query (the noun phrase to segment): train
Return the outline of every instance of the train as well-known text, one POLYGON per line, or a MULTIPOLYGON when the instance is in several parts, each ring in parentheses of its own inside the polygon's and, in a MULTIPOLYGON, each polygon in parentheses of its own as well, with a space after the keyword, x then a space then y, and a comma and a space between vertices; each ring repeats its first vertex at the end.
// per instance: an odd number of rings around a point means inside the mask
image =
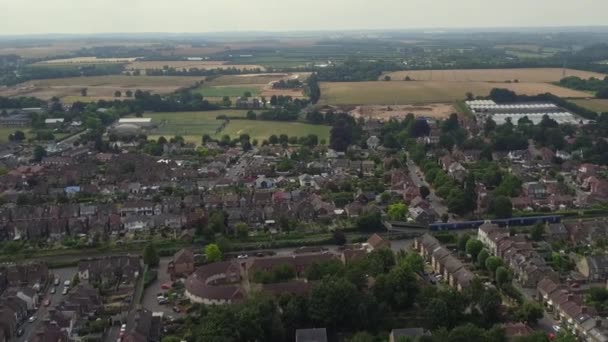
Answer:
POLYGON ((562 219, 562 215, 550 215, 548 216, 515 217, 513 218, 503 219, 483 220, 467 221, 457 222, 437 223, 429 224, 429 229, 432 231, 444 231, 468 229, 476 229, 483 224, 487 222, 493 223, 501 227, 522 226, 530 226, 540 222, 541 223, 560 223, 562 219))

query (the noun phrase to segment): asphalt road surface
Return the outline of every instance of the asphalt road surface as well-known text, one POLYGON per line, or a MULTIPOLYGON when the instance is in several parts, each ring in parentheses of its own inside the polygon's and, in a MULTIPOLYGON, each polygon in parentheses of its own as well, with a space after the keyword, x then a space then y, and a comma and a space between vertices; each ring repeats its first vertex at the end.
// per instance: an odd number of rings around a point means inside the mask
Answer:
POLYGON ((63 282, 67 279, 71 280, 77 271, 76 267, 72 267, 68 268, 64 268, 51 270, 51 273, 60 278, 60 285, 56 287, 56 293, 51 295, 50 291, 54 286, 52 277, 49 285, 40 295, 39 306, 37 311, 31 316, 35 316, 36 320, 32 323, 26 320, 20 328, 24 329, 24 334, 16 340, 19 342, 30 341, 35 335, 36 331, 41 327, 49 309, 60 303, 63 297, 62 293, 63 287, 63 282), (43 303, 46 299, 50 299, 51 302, 49 307, 44 306, 43 303))

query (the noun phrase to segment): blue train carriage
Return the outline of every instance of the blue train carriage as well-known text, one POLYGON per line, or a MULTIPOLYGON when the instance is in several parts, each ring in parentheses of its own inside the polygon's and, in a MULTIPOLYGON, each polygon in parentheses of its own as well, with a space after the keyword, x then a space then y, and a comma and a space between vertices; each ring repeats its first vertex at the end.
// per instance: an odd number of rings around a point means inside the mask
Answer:
MULTIPOLYGON (((562 215, 550 215, 548 216, 517 217, 506 219, 500 219, 488 220, 492 223, 499 225, 500 227, 521 226, 530 226, 540 222, 543 223, 561 223, 562 215)), ((446 223, 434 223, 429 225, 429 229, 432 231, 444 231, 470 229, 476 229, 487 221, 485 220, 477 220, 473 221, 450 222, 446 223)))

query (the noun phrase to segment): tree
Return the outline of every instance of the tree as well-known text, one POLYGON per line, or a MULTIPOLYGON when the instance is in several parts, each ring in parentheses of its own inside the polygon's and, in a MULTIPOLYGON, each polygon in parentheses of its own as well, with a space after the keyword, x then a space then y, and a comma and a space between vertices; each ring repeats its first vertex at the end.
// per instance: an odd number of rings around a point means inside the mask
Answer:
POLYGON ((501 258, 495 256, 491 256, 486 259, 485 264, 486 269, 493 275, 494 275, 498 267, 502 266, 503 262, 501 258))
POLYGON ((222 253, 218 245, 216 244, 208 244, 205 248, 205 254, 207 262, 214 262, 221 261, 222 257, 222 253))
POLYGON ((143 258, 144 264, 148 265, 148 267, 157 267, 159 264, 159 256, 154 245, 152 244, 147 244, 144 249, 143 254, 143 258))
POLYGON ((472 257, 475 261, 478 255, 482 250, 483 248, 483 243, 480 241, 476 239, 471 239, 467 241, 466 246, 466 253, 472 257))
POLYGON ((332 234, 332 242, 337 245, 343 245, 347 242, 345 234, 340 230, 334 230, 332 234))
POLYGON ((500 266, 496 269, 495 274, 495 278, 496 282, 499 287, 502 287, 510 283, 511 279, 511 275, 509 271, 506 267, 502 266, 500 266))
POLYGON ((402 264, 394 268, 387 274, 381 274, 376 277, 376 282, 373 289, 376 297, 380 302, 383 302, 389 305, 396 310, 401 310, 406 309, 412 305, 419 290, 414 273, 412 271, 408 266, 402 264))
POLYGON ((372 335, 367 332, 358 332, 348 341, 353 342, 375 342, 376 340, 372 335))
POLYGON ((133 96, 133 92, 131 90, 127 90, 125 93, 125 96, 129 98, 131 98, 133 96))
POLYGON ((18 142, 25 140, 25 135, 23 131, 18 130, 13 133, 9 135, 9 141, 13 141, 18 142))
POLYGON ((466 246, 467 242, 471 239, 470 235, 466 234, 463 234, 458 237, 457 246, 459 251, 466 251, 466 246))
POLYGON ((391 77, 389 75, 385 75, 383 79, 385 80, 383 81, 391 81, 391 77))
POLYGON ((247 224, 242 222, 237 224, 236 224, 235 228, 236 234, 239 238, 244 239, 242 238, 247 238, 249 229, 247 224))
POLYGON ((499 318, 500 312, 500 308, 502 301, 502 299, 497 289, 491 288, 484 290, 479 299, 479 308, 486 324, 491 325, 497 322, 499 318))
POLYGON ((34 147, 33 154, 33 160, 36 162, 40 162, 47 154, 46 150, 41 146, 37 145, 34 147))
POLYGON ((535 224, 533 228, 532 227, 531 236, 532 240, 536 241, 540 241, 542 238, 544 231, 544 226, 543 224, 539 222, 540 223, 535 224))
POLYGON ((402 264, 406 266, 413 271, 419 273, 423 273, 424 271, 424 259, 417 253, 411 252, 406 255, 400 262, 400 264, 402 264))
POLYGON ((279 140, 277 136, 273 134, 273 135, 270 136, 268 142, 269 140, 269 143, 273 145, 277 144, 279 140))
POLYGON ((343 278, 326 278, 313 288, 309 297, 309 316, 312 321, 320 326, 328 327, 333 329, 347 327, 355 327, 361 323, 361 319, 359 315, 362 298, 360 293, 354 285, 343 278))
POLYGON ((508 197, 504 196, 498 196, 491 200, 488 211, 498 218, 508 218, 512 217, 513 210, 511 201, 508 197))
POLYGON ((356 222, 356 226, 359 230, 364 231, 374 231, 382 227, 381 215, 377 212, 367 212, 359 216, 356 222))
POLYGON ((88 94, 88 89, 86 88, 82 88, 80 91, 81 96, 86 97, 88 94))
POLYGON ((425 199, 430 195, 430 191, 428 187, 423 185, 424 186, 420 186, 419 191, 422 198, 425 199))
POLYGON ((247 119, 252 120, 256 120, 257 118, 257 114, 253 111, 249 110, 251 111, 248 111, 246 115, 247 119))
POLYGON ((402 221, 406 219, 408 214, 408 210, 407 206, 403 203, 397 203, 389 205, 388 210, 388 216, 391 220, 398 221, 402 221))
POLYGON ((478 254, 477 259, 477 263, 479 267, 484 268, 485 268, 486 262, 486 261, 490 256, 488 251, 484 249, 478 254))
POLYGON ((525 322, 529 324, 535 325, 543 316, 544 312, 543 308, 537 303, 532 301, 527 301, 522 305, 520 306, 517 312, 517 316, 520 321, 525 322))
POLYGON ((122 96, 122 92, 118 90, 114 92, 114 97, 120 97, 122 96))
POLYGON ((226 227, 225 224, 225 218, 223 212, 219 211, 216 211, 210 216, 209 221, 209 226, 213 232, 218 233, 220 233, 224 231, 226 227))

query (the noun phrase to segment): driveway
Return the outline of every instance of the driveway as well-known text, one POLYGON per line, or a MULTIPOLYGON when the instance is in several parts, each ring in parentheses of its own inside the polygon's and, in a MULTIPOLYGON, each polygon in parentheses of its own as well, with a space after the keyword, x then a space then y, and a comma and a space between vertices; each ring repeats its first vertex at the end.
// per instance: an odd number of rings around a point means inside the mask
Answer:
POLYGON ((145 308, 153 312, 160 312, 167 316, 171 316, 176 317, 180 315, 177 313, 173 312, 171 304, 163 305, 158 304, 157 295, 160 292, 166 292, 167 290, 160 289, 162 284, 171 281, 170 276, 167 272, 168 263, 172 260, 172 257, 165 257, 160 259, 158 270, 158 276, 156 280, 144 290, 144 296, 143 294, 142 304, 145 308))

